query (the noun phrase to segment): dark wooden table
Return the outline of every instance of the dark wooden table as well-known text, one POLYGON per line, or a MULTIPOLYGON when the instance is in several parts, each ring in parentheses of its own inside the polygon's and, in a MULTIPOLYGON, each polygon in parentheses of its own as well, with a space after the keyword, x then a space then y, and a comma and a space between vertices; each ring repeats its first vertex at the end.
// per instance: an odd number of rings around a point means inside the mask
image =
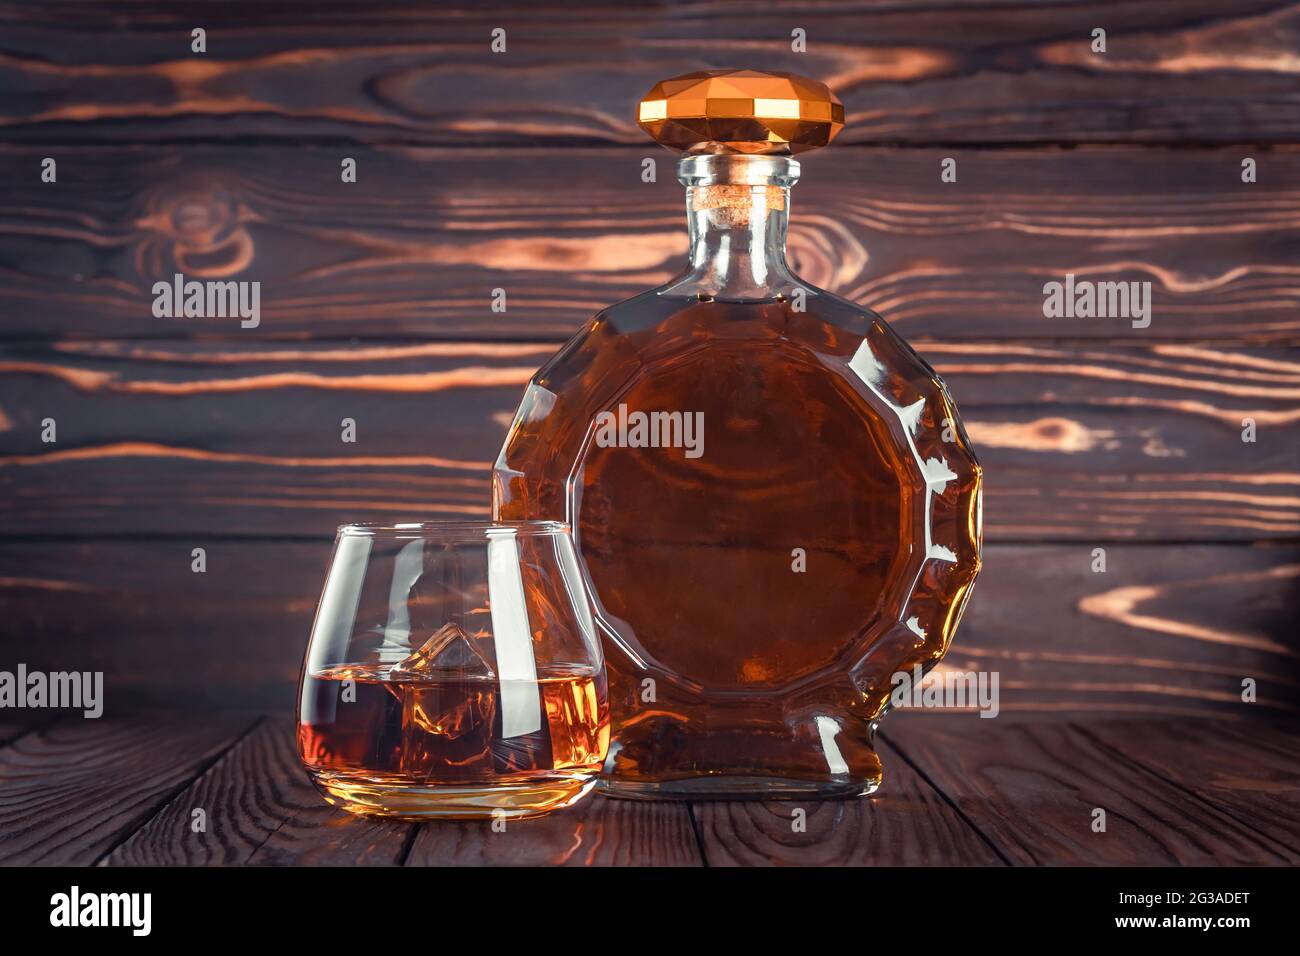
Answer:
POLYGON ((592 798, 577 807, 536 820, 510 822, 502 833, 483 823, 398 824, 357 819, 325 805, 305 779, 294 753, 291 721, 282 715, 156 713, 98 720, 34 718, 25 724, 10 711, 0 726, 0 864, 156 864, 575 865, 1044 865, 1271 865, 1300 863, 1300 747, 1294 722, 1213 720, 1005 721, 962 715, 900 714, 891 717, 881 745, 888 777, 877 797, 854 801, 648 803, 592 798), (1105 832, 1095 829, 1098 809, 1105 812, 1105 832))

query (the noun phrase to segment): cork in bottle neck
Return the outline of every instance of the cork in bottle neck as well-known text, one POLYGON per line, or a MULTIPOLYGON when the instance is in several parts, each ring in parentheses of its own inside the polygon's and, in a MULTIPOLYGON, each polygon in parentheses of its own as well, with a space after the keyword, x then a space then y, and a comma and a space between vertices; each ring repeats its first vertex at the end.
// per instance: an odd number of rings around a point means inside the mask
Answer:
POLYGON ((687 188, 687 215, 690 240, 690 264, 686 273, 667 288, 673 294, 691 294, 736 300, 771 300, 793 288, 795 281, 785 260, 785 250, 789 186, 798 178, 798 164, 788 157, 714 154, 685 156, 678 165, 679 178, 687 188))
POLYGON ((799 179, 799 162, 785 156, 728 154, 687 154, 678 163, 678 179, 688 188, 688 204, 693 213, 706 213, 709 226, 728 229, 746 227, 756 218, 765 217, 772 212, 786 212, 788 189, 799 179))

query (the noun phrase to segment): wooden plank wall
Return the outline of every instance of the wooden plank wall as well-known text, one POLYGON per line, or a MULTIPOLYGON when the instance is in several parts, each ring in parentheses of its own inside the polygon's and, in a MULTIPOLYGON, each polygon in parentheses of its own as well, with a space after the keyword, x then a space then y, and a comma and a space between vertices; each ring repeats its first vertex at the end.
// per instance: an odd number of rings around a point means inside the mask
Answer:
POLYGON ((527 376, 594 310, 670 277, 685 251, 681 197, 671 162, 631 124, 635 101, 656 79, 705 66, 786 69, 826 78, 845 101, 850 124, 837 146, 808 158, 793 201, 792 256, 807 279, 880 311, 930 359, 952 388, 987 471, 987 565, 949 663, 999 669, 1007 713, 1294 714, 1300 675, 1300 179, 1300 4, 1273 0, 1156 0, 1102 4, 960 2, 627 4, 363 5, 322 0, 309 4, 0 4, 0 668, 105 669, 110 706, 287 707, 336 523, 487 513, 489 469, 527 376), (262 281, 262 323, 153 317, 151 285, 174 274, 262 281), (1070 272, 1082 278, 1152 282, 1153 322, 1043 318, 1041 286, 1070 272), (188 52, 194 26, 207 29, 207 54, 188 52), (489 52, 492 28, 507 29, 507 53, 489 52), (358 182, 339 182, 342 158, 357 160, 358 182), (340 442, 342 418, 357 420, 359 441, 340 442), (208 551, 207 573, 190 572, 193 547, 208 551), (57 183, 39 181, 43 158, 57 159, 57 183), (1245 677, 1258 680, 1259 702, 1240 702, 1245 677), (940 162, 957 160, 957 183, 940 183, 940 162), (658 158, 658 181, 641 182, 644 157, 658 158), (492 289, 507 289, 507 313, 490 311, 492 289), (1090 52, 1095 27, 1107 29, 1107 53, 1090 52), (807 53, 790 52, 793 29, 806 30, 807 53), (1257 182, 1241 182, 1245 157, 1256 160, 1257 182), (57 444, 42 441, 43 420, 57 422, 57 444), (1097 547, 1106 548, 1107 572, 1090 570, 1097 547))

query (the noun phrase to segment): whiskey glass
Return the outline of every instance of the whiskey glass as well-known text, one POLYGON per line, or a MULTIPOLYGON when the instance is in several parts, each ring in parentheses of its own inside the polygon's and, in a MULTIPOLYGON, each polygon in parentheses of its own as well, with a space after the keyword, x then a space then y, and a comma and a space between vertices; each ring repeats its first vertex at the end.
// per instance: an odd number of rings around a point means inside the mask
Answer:
POLYGON ((299 689, 297 739, 300 757, 311 779, 328 803, 357 814, 405 819, 527 817, 574 804, 594 787, 610 740, 604 659, 567 524, 552 521, 500 522, 455 521, 387 525, 353 524, 340 527, 307 650, 299 689))

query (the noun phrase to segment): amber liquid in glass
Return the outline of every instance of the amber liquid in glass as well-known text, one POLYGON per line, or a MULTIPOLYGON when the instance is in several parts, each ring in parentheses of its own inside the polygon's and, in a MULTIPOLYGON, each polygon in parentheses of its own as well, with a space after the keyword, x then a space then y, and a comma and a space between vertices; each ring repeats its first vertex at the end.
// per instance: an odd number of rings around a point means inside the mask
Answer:
POLYGON ((490 676, 424 676, 396 674, 386 665, 339 665, 306 675, 299 704, 298 747, 309 775, 328 802, 354 812, 419 819, 431 793, 437 795, 438 817, 455 817, 459 798, 465 816, 482 817, 487 810, 511 817, 536 815, 573 802, 590 788, 608 743, 609 721, 601 712, 604 675, 587 670, 556 670, 538 674, 536 681, 502 681, 490 676), (537 708, 536 714, 522 714, 531 732, 505 736, 506 709, 515 707, 513 722, 518 723, 520 706, 537 708))
MULTIPOLYGON (((615 729, 603 787, 623 796, 842 795, 869 793, 881 778, 871 734, 888 701, 892 674, 942 657, 978 566, 978 466, 960 467, 941 486, 918 481, 916 459, 954 457, 930 446, 956 414, 932 371, 877 316, 826 293, 810 295, 802 312, 782 295, 765 301, 728 301, 650 292, 601 313, 533 379, 496 467, 495 517, 567 519, 599 600, 615 729), (704 428, 698 457, 681 447, 602 447, 592 438, 596 416, 623 406, 629 411, 699 413, 704 428), (864 402, 864 377, 848 368, 865 354, 883 366, 915 369, 911 378, 882 379, 871 386, 910 409, 914 427, 892 421, 864 402), (916 550, 932 540, 948 542, 962 563, 919 563, 916 550), (908 601, 923 609, 927 627, 906 624, 908 601)), ((957 425, 951 441, 966 442, 957 425)))

